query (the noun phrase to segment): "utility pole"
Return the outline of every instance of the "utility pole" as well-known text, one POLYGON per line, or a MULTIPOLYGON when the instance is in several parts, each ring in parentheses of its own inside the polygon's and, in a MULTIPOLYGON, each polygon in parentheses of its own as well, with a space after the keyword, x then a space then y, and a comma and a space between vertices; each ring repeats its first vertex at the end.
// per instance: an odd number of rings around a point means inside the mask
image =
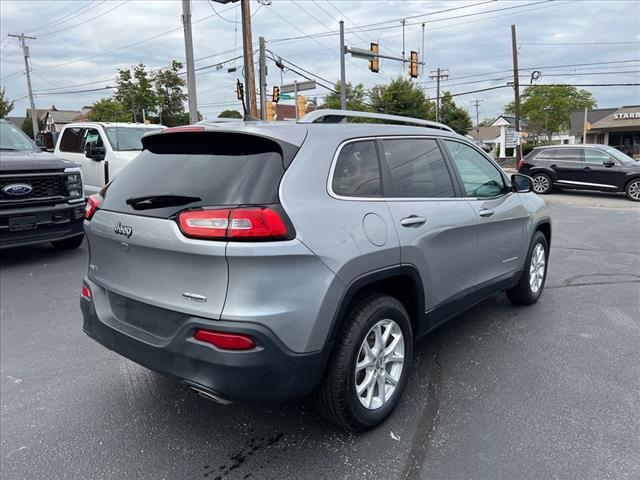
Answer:
POLYGON ((346 111, 346 84, 345 59, 346 51, 344 41, 344 21, 339 21, 340 27, 340 62, 341 84, 341 109, 346 111))
POLYGON ((267 73, 266 72, 265 41, 264 37, 259 37, 259 78, 260 110, 261 114, 260 117, 263 121, 267 119, 266 114, 266 77, 267 73))
POLYGON ((587 143, 587 139, 588 121, 588 109, 586 106, 584 111, 583 128, 583 133, 582 144, 586 144, 587 143))
MULTIPOLYGON (((422 44, 420 54, 420 58, 424 63, 425 55, 424 57, 425 43, 425 23, 422 23, 422 44)), ((421 70, 420 77, 423 78, 425 69, 425 68, 424 64, 421 68, 421 70)))
POLYGON ((476 100, 471 104, 476 107, 475 108, 476 112, 476 140, 478 145, 480 144, 479 129, 479 106, 482 102, 480 100, 476 100))
POLYGON ((26 75, 28 88, 28 92, 30 103, 31 119, 32 121, 33 137, 35 141, 38 131, 38 126, 36 110, 33 97, 29 63, 29 48, 26 46, 25 39, 35 40, 37 37, 25 36, 23 32, 22 34, 9 34, 10 37, 14 37, 20 40, 24 58, 26 75))
POLYGON ((429 79, 436 79, 436 121, 439 122, 440 120, 440 78, 449 78, 448 69, 438 67, 434 72, 432 69, 431 73, 436 75, 430 75, 429 79))
POLYGON ((243 33, 244 67, 245 85, 245 90, 247 105, 247 110, 250 116, 257 118, 257 109, 253 54, 252 30, 251 23, 250 4, 249 0, 241 0, 241 10, 243 33))
POLYGON ((189 107, 189 120, 192 125, 198 122, 196 84, 194 63, 193 46, 191 23, 191 7, 190 0, 182 0, 183 13, 182 18, 183 23, 186 57, 188 103, 189 107))
POLYGON ((405 55, 405 31, 406 19, 402 19, 401 21, 402 27, 402 56, 403 60, 402 65, 402 69, 404 70, 405 61, 404 63, 405 55))
POLYGON ((298 97, 298 87, 297 80, 294 80, 294 92, 295 110, 295 114, 296 122, 299 118, 299 114, 298 97))
POLYGON ((522 157, 521 152, 520 125, 520 104, 519 81, 518 55, 517 51, 516 30, 516 26, 511 24, 512 44, 513 68, 514 85, 515 105, 515 156, 516 164, 517 166, 522 157))

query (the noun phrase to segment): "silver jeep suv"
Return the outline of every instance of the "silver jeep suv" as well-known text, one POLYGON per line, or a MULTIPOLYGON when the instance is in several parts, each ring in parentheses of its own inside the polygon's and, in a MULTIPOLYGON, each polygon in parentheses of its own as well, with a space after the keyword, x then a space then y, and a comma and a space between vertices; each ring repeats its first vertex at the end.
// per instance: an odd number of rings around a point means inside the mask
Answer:
POLYGON ((332 422, 354 431, 368 430, 386 419, 400 399, 412 361, 413 344, 447 320, 496 292, 505 291, 511 300, 524 305, 537 301, 544 287, 552 226, 545 202, 531 191, 531 178, 517 174, 510 178, 476 146, 444 125, 401 117, 322 109, 295 123, 238 122, 171 128, 143 137, 144 151, 87 204, 85 229, 90 248, 89 268, 83 282, 81 303, 85 332, 101 344, 146 367, 184 382, 203 396, 224 403, 235 400, 282 400, 314 392, 320 411, 332 422), (374 123, 357 123, 361 117, 374 123))

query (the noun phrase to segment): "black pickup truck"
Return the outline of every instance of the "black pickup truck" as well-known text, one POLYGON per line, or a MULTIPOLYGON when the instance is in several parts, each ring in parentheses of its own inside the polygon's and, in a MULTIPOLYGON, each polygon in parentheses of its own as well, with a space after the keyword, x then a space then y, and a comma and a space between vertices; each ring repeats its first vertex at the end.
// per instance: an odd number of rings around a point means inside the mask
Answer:
POLYGON ((18 127, 7 121, 0 119, 0 249, 49 242, 57 249, 71 249, 79 247, 83 240, 83 220, 85 203, 80 168, 75 163, 60 159, 49 153, 41 151, 18 127))

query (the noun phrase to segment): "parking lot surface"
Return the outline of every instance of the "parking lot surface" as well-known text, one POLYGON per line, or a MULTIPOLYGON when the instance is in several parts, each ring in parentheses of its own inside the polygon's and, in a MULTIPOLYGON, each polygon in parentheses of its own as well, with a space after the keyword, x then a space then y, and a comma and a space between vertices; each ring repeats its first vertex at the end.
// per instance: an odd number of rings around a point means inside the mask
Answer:
POLYGON ((1 475, 3 479, 123 478, 158 479, 352 479, 441 479, 640 478, 640 206, 615 195, 560 193, 549 196, 554 225, 549 272, 545 291, 539 303, 529 307, 513 307, 503 295, 494 296, 442 327, 416 348, 416 358, 405 394, 393 416, 378 429, 362 435, 348 434, 322 421, 308 398, 282 404, 240 404, 221 406, 195 396, 184 387, 151 372, 101 347, 83 334, 79 303, 80 280, 87 264, 87 245, 74 252, 58 252, 46 246, 3 251, 0 266, 0 331, 1 475))

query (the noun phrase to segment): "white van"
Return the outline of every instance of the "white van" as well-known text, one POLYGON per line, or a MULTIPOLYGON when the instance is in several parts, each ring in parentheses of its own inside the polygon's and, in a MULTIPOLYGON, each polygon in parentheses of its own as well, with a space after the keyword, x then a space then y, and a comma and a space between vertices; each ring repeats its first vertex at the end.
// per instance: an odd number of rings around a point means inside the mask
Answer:
POLYGON ((54 152, 57 157, 76 162, 81 165, 85 195, 90 195, 96 193, 127 164, 137 156, 142 149, 141 139, 145 133, 166 127, 158 125, 135 123, 86 122, 74 122, 64 126, 58 138, 54 152))

